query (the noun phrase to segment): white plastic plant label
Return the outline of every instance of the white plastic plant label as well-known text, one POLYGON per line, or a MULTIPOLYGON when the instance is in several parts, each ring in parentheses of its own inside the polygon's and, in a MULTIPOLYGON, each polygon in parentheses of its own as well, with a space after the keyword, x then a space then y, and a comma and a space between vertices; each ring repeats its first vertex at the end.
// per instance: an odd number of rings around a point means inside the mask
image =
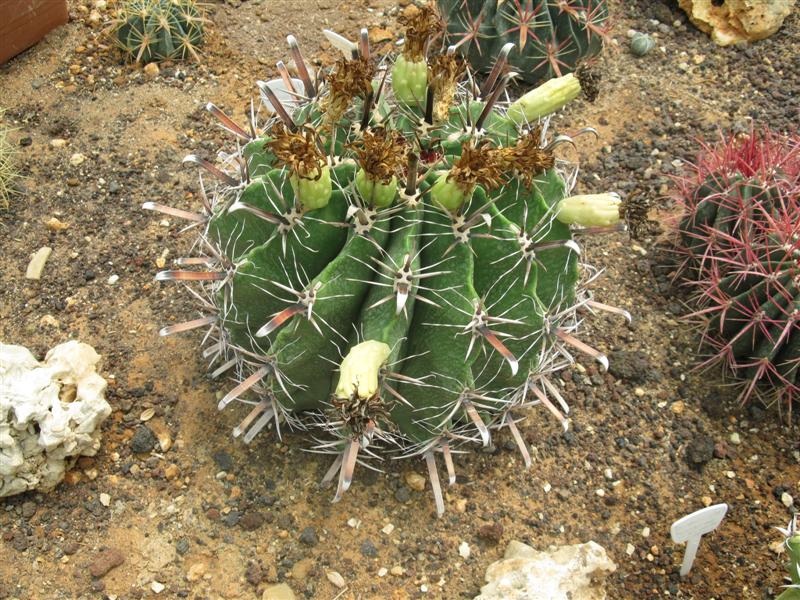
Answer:
POLYGON ((672 524, 671 529, 671 537, 674 542, 687 544, 680 572, 681 577, 688 574, 695 558, 702 536, 712 531, 718 527, 728 510, 728 505, 724 503, 701 509, 683 517, 672 524))

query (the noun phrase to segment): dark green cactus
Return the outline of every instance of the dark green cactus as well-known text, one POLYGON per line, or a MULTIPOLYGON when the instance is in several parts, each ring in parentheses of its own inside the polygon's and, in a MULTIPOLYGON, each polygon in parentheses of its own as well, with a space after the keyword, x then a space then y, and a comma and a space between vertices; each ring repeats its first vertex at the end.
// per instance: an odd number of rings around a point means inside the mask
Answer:
POLYGON ((608 8, 605 0, 436 0, 442 15, 446 16, 449 42, 457 46, 474 70, 484 75, 488 74, 499 54, 510 52, 508 59, 522 81, 534 84, 575 71, 580 62, 599 53, 608 30, 608 8))
MULTIPOLYGON (((278 115, 248 133, 215 107, 208 107, 241 142, 220 167, 190 156, 219 181, 203 216, 149 203, 145 207, 203 223, 205 255, 180 262, 202 268, 161 272, 158 280, 200 281, 209 315, 161 330, 163 335, 210 325, 208 356, 215 361, 214 377, 229 372, 240 382, 218 403, 221 409, 236 399, 253 405, 234 435, 245 434, 246 443, 269 423, 320 427, 333 439, 318 448, 339 455, 324 481, 340 476, 336 499, 349 487, 357 457, 377 456, 382 448, 426 458, 439 512, 444 507, 433 453, 442 452, 453 482, 451 447, 474 441, 488 446, 491 430, 508 426, 529 465, 530 457, 515 423, 514 410, 541 403, 566 426, 567 406, 549 375, 570 362, 569 346, 607 364, 604 355, 575 339, 578 308, 622 311, 594 302, 580 284, 579 251, 570 224, 583 225, 585 233, 619 229, 620 207, 616 194, 567 197, 571 170, 553 152, 568 136, 545 140, 546 116, 577 96, 581 86, 572 74, 550 82, 507 107, 497 102, 510 78, 502 65, 487 103, 461 95, 459 60, 452 51, 430 58, 428 50, 407 57, 400 67, 375 64, 364 31, 358 44, 327 31, 328 38, 345 53, 320 88, 303 67, 295 80, 280 62, 281 79, 259 84, 264 102, 278 115), (404 75, 386 82, 385 72, 404 75)), ((406 48, 426 48, 433 21, 424 13, 407 25, 406 48)), ((289 37, 294 64, 305 65, 295 40, 289 37)))
POLYGON ((195 0, 123 0, 112 27, 113 35, 117 44, 132 62, 146 63, 170 59, 186 59, 190 57, 199 61, 198 49, 203 43, 204 27, 206 20, 203 15, 202 6, 195 0))

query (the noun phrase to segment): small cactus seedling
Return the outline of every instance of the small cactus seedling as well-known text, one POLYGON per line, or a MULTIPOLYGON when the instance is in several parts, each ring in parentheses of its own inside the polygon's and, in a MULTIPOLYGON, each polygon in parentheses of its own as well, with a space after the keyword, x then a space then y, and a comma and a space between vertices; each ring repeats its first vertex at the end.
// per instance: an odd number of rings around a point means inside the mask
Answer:
POLYGON ((684 258, 681 272, 694 290, 699 309, 693 316, 702 317, 705 324, 703 340, 714 353, 704 364, 721 363, 734 375, 744 381, 740 398, 744 402, 755 393, 791 403, 798 389, 798 362, 800 358, 800 207, 800 137, 753 131, 744 139, 731 138, 711 147, 707 147, 688 176, 678 181, 679 199, 683 204, 684 215, 679 228, 679 248, 684 258))
POLYGON ((787 551, 789 561, 788 566, 791 582, 781 594, 775 600, 800 600, 800 534, 797 529, 795 515, 786 528, 776 528, 785 536, 784 545, 787 551))
POLYGON ((207 22, 203 15, 202 5, 195 0, 122 0, 117 16, 112 26, 112 32, 117 44, 132 62, 146 63, 170 59, 185 59, 190 57, 199 61, 198 49, 203 43, 204 27, 207 22))
MULTIPOLYGON (((19 176, 15 159, 15 149, 8 137, 8 133, 9 129, 0 122, 0 208, 8 208, 11 197, 16 194, 16 180, 19 176)), ((3 117, 3 110, 0 110, 0 121, 3 117)))
POLYGON ((609 30, 606 0, 436 0, 441 11, 447 18, 448 38, 454 43, 476 71, 485 75, 489 73, 496 57, 501 54, 509 54, 508 59, 524 82, 536 84, 574 71, 580 62, 599 53, 609 30))
POLYGON ((292 58, 299 71, 296 79, 278 62, 281 79, 259 83, 263 102, 275 115, 260 125, 253 116, 247 131, 211 104, 208 108, 239 143, 218 165, 191 155, 186 161, 199 165, 217 181, 202 215, 151 203, 145 206, 201 224, 203 256, 180 260, 189 267, 159 273, 156 279, 199 283, 207 312, 201 317, 162 329, 162 335, 209 326, 207 357, 214 361, 213 377, 229 373, 239 382, 218 404, 221 409, 238 399, 251 409, 235 432, 247 442, 268 425, 321 429, 327 438, 316 449, 337 455, 323 483, 338 479, 337 500, 350 485, 356 463, 383 455, 424 456, 439 513, 445 509, 435 458, 440 453, 454 483, 453 449, 474 442, 488 447, 493 429, 508 428, 529 466, 531 458, 517 426, 523 407, 541 404, 566 427, 568 407, 552 374, 571 362, 570 350, 586 353, 607 367, 605 356, 576 338, 580 311, 609 310, 630 318, 626 312, 594 301, 581 281, 580 250, 570 225, 583 226, 581 234, 619 231, 622 207, 616 194, 567 197, 578 171, 555 154, 559 145, 573 141, 564 134, 549 140, 547 116, 581 92, 574 75, 549 82, 545 92, 534 90, 508 106, 499 101, 511 76, 502 57, 483 101, 463 80, 465 71, 453 48, 435 54, 437 18, 425 8, 406 24, 405 53, 394 62, 373 58, 365 29, 356 43, 330 31, 326 37, 345 54, 328 75, 311 78, 294 37, 288 37, 292 58))

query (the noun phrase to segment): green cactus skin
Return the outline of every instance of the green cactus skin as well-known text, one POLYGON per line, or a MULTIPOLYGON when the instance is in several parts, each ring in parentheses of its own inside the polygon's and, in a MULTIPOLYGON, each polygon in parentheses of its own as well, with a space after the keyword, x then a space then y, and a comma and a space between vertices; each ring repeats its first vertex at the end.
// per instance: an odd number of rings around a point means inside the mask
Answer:
MULTIPOLYGON (((505 105, 492 106, 458 95, 445 120, 429 123, 430 107, 405 105, 395 91, 369 104, 357 97, 335 127, 335 143, 324 111, 325 87, 282 121, 276 116, 260 127, 260 137, 239 144, 224 173, 205 165, 221 181, 214 190, 202 240, 210 249, 208 257, 184 264, 201 264, 210 271, 160 273, 157 279, 197 279, 213 307, 209 354, 215 362, 215 376, 232 372, 240 383, 221 400, 220 408, 249 394, 257 404, 234 433, 248 440, 269 423, 320 428, 335 439, 319 448, 340 455, 325 481, 340 473, 336 500, 350 484, 359 451, 391 450, 426 457, 439 512, 444 508, 433 452, 443 452, 450 471, 450 447, 474 441, 488 446, 493 428, 510 427, 528 463, 528 453, 511 411, 542 403, 566 425, 564 401, 549 376, 572 360, 568 345, 604 362, 606 358, 574 339, 578 306, 593 304, 580 283, 579 252, 571 227, 556 218, 568 192, 565 176, 538 128, 530 129, 529 122, 567 102, 561 93, 540 93, 509 116, 505 105), (308 191, 299 187, 295 170, 320 157, 301 146, 311 129, 330 166, 323 169, 326 183, 308 191), (401 131, 408 147, 397 156, 397 146, 380 146, 387 130, 401 131), (476 123, 483 112, 481 127, 464 127, 464 122, 476 123), (366 163, 381 182, 366 175, 366 163)), ((592 211, 581 212, 580 204, 570 212, 570 223, 594 225, 592 211)), ((163 329, 168 334, 206 324, 203 319, 163 329)))
POLYGON ((605 0, 491 0, 436 0, 441 14, 446 16, 449 42, 457 45, 473 69, 483 74, 488 74, 501 50, 507 43, 513 43, 515 48, 509 56, 509 62, 520 75, 521 80, 530 84, 536 84, 574 71, 580 62, 597 54, 601 51, 607 31, 608 8, 605 0))
POLYGON ((200 4, 194 0, 124 0, 121 4, 117 18, 113 25, 113 35, 117 44, 132 62, 147 63, 171 59, 183 59, 192 58, 199 61, 198 48, 203 44, 204 26, 206 21, 200 4))

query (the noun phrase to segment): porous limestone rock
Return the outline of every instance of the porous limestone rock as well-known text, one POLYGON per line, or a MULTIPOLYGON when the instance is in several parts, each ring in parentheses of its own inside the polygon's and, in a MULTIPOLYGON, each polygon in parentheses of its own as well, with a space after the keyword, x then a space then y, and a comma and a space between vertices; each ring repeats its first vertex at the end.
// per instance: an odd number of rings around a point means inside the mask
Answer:
POLYGON ((777 31, 796 4, 796 0, 725 0, 721 3, 713 0, 679 0, 679 6, 688 14, 690 19, 700 30, 711 34, 712 39, 719 45, 725 46, 744 41, 754 41, 768 37, 777 31))
POLYGON ((90 345, 70 340, 53 348, 47 353, 44 363, 39 363, 27 349, 21 346, 0 344, 0 498, 31 490, 50 491, 63 479, 66 470, 82 455, 93 456, 100 447, 100 424, 112 411, 104 396, 106 382, 95 370, 100 357, 90 345))
POLYGON ((475 600, 604 600, 606 596, 604 581, 605 577, 616 570, 616 565, 607 555, 605 549, 593 541, 582 544, 562 546, 552 546, 546 551, 539 551, 518 541, 511 541, 502 560, 489 565, 485 576, 487 583, 475 600))

